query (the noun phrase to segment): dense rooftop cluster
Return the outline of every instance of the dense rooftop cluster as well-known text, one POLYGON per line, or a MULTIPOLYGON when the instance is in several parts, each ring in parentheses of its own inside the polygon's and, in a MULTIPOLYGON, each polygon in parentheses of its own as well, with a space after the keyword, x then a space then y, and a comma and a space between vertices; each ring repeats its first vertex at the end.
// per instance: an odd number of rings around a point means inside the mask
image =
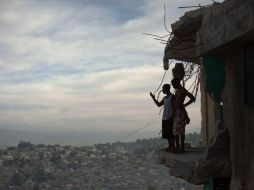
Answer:
POLYGON ((138 140, 136 142, 128 143, 119 142, 110 144, 98 144, 93 146, 81 147, 53 145, 34 145, 28 142, 20 142, 17 147, 11 147, 0 150, 0 190, 7 190, 12 189, 15 190, 34 190, 38 189, 51 190, 67 190, 106 189, 148 189, 191 190, 196 189, 196 187, 178 179, 169 176, 167 168, 158 164, 158 161, 156 152, 161 148, 165 147, 162 140, 155 138, 154 139, 138 140))

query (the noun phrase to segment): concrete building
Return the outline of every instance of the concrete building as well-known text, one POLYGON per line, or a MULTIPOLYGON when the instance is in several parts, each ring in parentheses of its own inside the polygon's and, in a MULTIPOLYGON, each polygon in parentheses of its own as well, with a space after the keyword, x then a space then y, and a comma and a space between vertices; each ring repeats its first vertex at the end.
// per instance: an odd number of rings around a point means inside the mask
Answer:
POLYGON ((188 155, 182 155, 186 157, 186 163, 181 165, 176 155, 160 155, 161 160, 176 171, 172 171, 178 177, 184 178, 193 183, 200 184, 205 184, 205 189, 216 189, 208 185, 212 182, 214 183, 230 183, 230 187, 217 187, 217 189, 246 190, 252 190, 254 186, 254 106, 254 0, 226 0, 222 3, 214 3, 209 6, 201 7, 197 10, 186 12, 185 15, 172 25, 172 35, 166 46, 164 54, 164 62, 173 59, 200 65, 201 69, 200 83, 201 89, 202 143, 207 149, 205 154, 197 159, 188 163, 188 155), (225 129, 218 129, 217 122, 223 119, 225 129), (181 167, 185 167, 185 172, 181 174, 181 167), (178 166, 174 165, 178 161, 178 166), (221 178, 224 182, 219 181, 221 178), (186 171, 187 167, 190 171, 186 171))

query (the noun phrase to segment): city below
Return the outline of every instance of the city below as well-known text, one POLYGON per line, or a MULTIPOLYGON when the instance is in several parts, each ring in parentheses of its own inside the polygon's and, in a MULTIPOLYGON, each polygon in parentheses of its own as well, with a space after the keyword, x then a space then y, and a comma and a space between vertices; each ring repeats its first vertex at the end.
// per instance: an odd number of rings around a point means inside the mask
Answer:
MULTIPOLYGON (((9 147, 4 149, 0 149, 0 190, 34 190, 38 189, 49 190, 91 190, 98 190, 137 189, 158 190, 162 189, 173 190, 196 190, 201 188, 199 186, 195 186, 184 181, 170 176, 168 168, 158 163, 158 151, 166 147, 166 142, 158 138, 140 139, 135 142, 125 143, 121 142, 101 144, 97 144, 93 146, 77 146, 47 145, 41 144, 35 145, 28 142, 20 141, 17 146, 9 147)), ((195 133, 187 135, 187 139, 193 144, 198 143, 199 135, 195 133)))

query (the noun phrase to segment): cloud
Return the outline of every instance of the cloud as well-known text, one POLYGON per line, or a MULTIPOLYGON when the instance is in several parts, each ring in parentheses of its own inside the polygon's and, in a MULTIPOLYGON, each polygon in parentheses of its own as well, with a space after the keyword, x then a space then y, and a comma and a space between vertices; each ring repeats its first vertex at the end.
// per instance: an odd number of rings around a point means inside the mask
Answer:
MULTIPOLYGON (((158 112, 149 96, 149 91, 154 91, 159 84, 163 74, 162 61, 164 46, 150 37, 141 34, 145 32, 160 35, 168 34, 164 28, 163 20, 164 12, 163 7, 166 3, 167 11, 167 26, 185 12, 175 7, 185 4, 189 1, 144 0, 140 1, 129 0, 123 1, 108 0, 104 1, 83 1, 79 0, 71 1, 36 1, 32 0, 18 1, 0 1, 0 22, 1 26, 0 33, 0 113, 0 127, 8 126, 15 128, 43 130, 58 129, 80 129, 91 127, 98 129, 107 128, 135 129, 148 123, 153 123, 153 127, 158 125, 160 118, 158 112)), ((191 127, 199 126, 199 104, 191 105, 189 109, 194 119, 191 127)), ((171 80, 171 74, 167 74, 165 82, 171 80)))
MULTIPOLYGON (((133 129, 148 122, 159 121, 161 116, 158 116, 159 111, 153 103, 149 96, 149 91, 153 91, 159 84, 163 71, 156 66, 146 65, 131 68, 124 68, 113 70, 92 73, 84 76, 75 74, 67 76, 56 76, 47 81, 26 84, 22 84, 7 85, 2 88, 1 100, 5 102, 14 102, 12 109, 0 108, 2 116, 10 117, 11 115, 15 115, 15 121, 22 124, 25 120, 29 126, 39 127, 43 124, 47 126, 46 128, 67 128, 72 125, 72 129, 79 130, 83 128, 91 127, 99 129, 105 127, 114 131, 115 127, 133 129), (27 107, 32 108, 34 109, 27 109, 27 107)), ((196 106, 190 109, 192 113, 198 114, 199 109, 195 109, 196 106)), ((171 74, 167 74, 165 82, 171 78, 171 74)))

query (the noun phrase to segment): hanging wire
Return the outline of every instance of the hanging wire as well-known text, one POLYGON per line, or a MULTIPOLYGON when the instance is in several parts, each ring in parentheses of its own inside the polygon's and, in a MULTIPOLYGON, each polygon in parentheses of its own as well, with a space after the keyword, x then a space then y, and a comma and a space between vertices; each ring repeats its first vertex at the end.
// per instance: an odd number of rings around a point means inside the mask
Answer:
POLYGON ((159 100, 160 92, 161 94, 162 90, 160 90, 157 96, 156 100, 158 101, 159 100))
POLYGON ((164 26, 165 30, 169 33, 171 33, 168 29, 166 25, 166 5, 164 3, 164 26))
POLYGON ((183 61, 185 71, 185 75, 183 81, 183 85, 187 83, 187 81, 193 77, 194 77, 194 80, 188 88, 187 90, 191 92, 195 97, 196 99, 198 91, 200 82, 200 66, 194 63, 185 61, 184 63, 183 61))
POLYGON ((167 70, 166 69, 163 75, 162 79, 158 87, 153 93, 154 95, 157 91, 158 93, 158 91, 160 88, 164 80, 167 70))
POLYGON ((170 31, 169 30, 166 25, 166 6, 164 3, 164 15, 163 22, 165 30, 169 33, 167 35, 161 36, 155 34, 147 33, 143 33, 141 34, 151 36, 156 37, 154 38, 153 39, 160 41, 160 43, 167 45, 168 45, 168 42, 172 39, 173 35, 174 34, 170 31), (168 37, 169 35, 169 37, 168 40, 164 40, 162 39, 168 37))
POLYGON ((162 42, 166 42, 167 44, 167 40, 165 40, 158 38, 152 38, 154 39, 162 42))
POLYGON ((195 99, 197 96, 198 91, 200 82, 200 77, 199 75, 198 81, 196 86, 195 99))
POLYGON ((195 86, 197 78, 197 76, 194 81, 188 89, 189 92, 190 90, 193 86, 195 86))
MULTIPOLYGON (((164 81, 167 70, 165 70, 165 71, 160 84, 159 83, 159 87, 155 90, 153 94, 155 95, 157 92, 158 92, 157 97, 156 98, 157 102, 159 99, 160 95, 162 91, 161 89, 159 92, 158 91, 160 89, 163 82, 164 81)), ((171 59, 171 61, 169 63, 168 70, 169 70, 171 65, 173 61, 173 59, 171 59)), ((165 106, 162 106, 159 112, 159 116, 161 114, 162 110, 164 107, 165 106)))
POLYGON ((122 138, 117 141, 123 141, 127 139, 141 131, 152 126, 152 124, 156 122, 156 120, 154 119, 152 120, 151 121, 146 123, 147 124, 142 125, 144 126, 139 128, 138 129, 131 132, 122 138))
MULTIPOLYGON (((196 74, 195 80, 194 81, 188 89, 188 92, 194 85, 195 87, 195 83, 196 84, 199 73, 198 72, 200 71, 197 71, 195 72, 189 76, 194 76, 192 75, 196 74)), ((186 81, 190 79, 192 77, 189 77, 186 81)))
POLYGON ((193 75, 194 75, 199 71, 196 71, 187 76, 186 77, 184 80, 186 81, 190 79, 193 75))
POLYGON ((198 78, 198 74, 196 74, 196 77, 194 83, 195 84, 192 90, 192 95, 195 91, 195 89, 197 84, 198 78))
POLYGON ((191 85, 188 89, 189 92, 191 89, 191 92, 194 96, 196 98, 198 93, 200 81, 200 68, 198 65, 197 68, 195 72, 191 75, 192 77, 195 73, 195 76, 196 74, 195 79, 191 85))
POLYGON ((160 110, 159 113, 160 116, 161 114, 161 113, 164 107, 164 105, 163 105, 160 110))
MULTIPOLYGON (((160 89, 163 82, 165 78, 166 72, 170 69, 166 70, 165 71, 163 75, 162 79, 158 87, 153 93, 153 94, 157 94, 155 93, 158 92, 159 88, 160 89)), ((170 68, 170 66, 173 61, 173 59, 172 59, 169 64, 168 68, 170 68)))
POLYGON ((161 36, 153 34, 147 33, 143 33, 143 35, 147 35, 159 38, 162 38, 160 39, 167 37, 171 35, 171 33, 164 36, 161 36))
POLYGON ((182 6, 177 8, 203 8, 212 6, 214 4, 203 5, 203 7, 200 3, 199 5, 189 6, 182 6))
POLYGON ((144 126, 146 127, 142 127, 130 133, 122 139, 121 140, 123 141, 137 133, 142 130, 151 126, 144 126))

